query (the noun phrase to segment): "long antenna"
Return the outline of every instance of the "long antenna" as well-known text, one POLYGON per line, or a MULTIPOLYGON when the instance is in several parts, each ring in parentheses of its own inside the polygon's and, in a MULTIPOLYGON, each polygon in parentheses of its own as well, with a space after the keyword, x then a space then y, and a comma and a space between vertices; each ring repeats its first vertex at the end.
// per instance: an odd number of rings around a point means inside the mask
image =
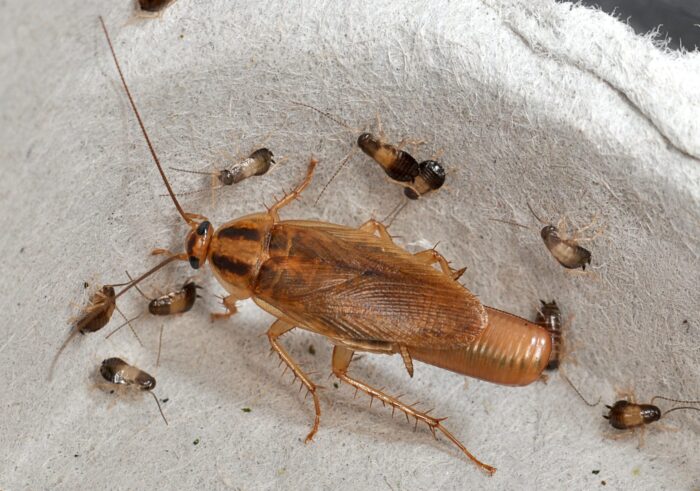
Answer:
POLYGON ((700 411, 700 408, 691 406, 679 406, 668 410, 667 411, 663 413, 662 417, 666 416, 669 413, 678 410, 683 410, 688 409, 693 410, 700 411))
POLYGON ((700 404, 700 400, 682 400, 664 397, 662 396, 655 396, 651 399, 650 404, 653 404, 655 399, 661 399, 667 401, 680 403, 685 404, 700 404))
POLYGON ((316 205, 325 192, 328 187, 333 181, 337 176, 344 168, 356 151, 354 147, 348 154, 341 162, 332 176, 327 182, 324 186, 314 202, 314 205, 316 205))
POLYGON ((318 113, 337 124, 351 131, 357 132, 357 129, 350 127, 348 124, 341 121, 330 114, 319 109, 311 105, 304 103, 296 101, 291 101, 293 104, 309 108, 318 113))
POLYGON ((560 368, 559 373, 577 394, 582 400, 584 403, 590 407, 594 407, 598 405, 600 402, 601 398, 599 397, 598 401, 594 404, 591 403, 585 398, 584 397, 579 390, 563 372, 560 368))
POLYGON ((526 201, 526 203, 531 212, 536 219, 541 223, 547 225, 548 223, 540 219, 539 217, 534 211, 529 202, 530 201, 526 201))
POLYGON ((163 181, 178 211, 187 224, 194 225, 195 222, 190 218, 186 214, 176 198, 174 193, 166 177, 144 125, 129 89, 117 58, 114 48, 102 16, 98 16, 110 49, 115 65, 130 103, 141 129, 151 154, 156 164, 163 181))
POLYGON ((180 254, 174 254, 163 261, 134 280, 133 280, 115 296, 115 300, 130 289, 134 287, 144 279, 157 271, 166 265, 173 261, 183 259, 180 254))

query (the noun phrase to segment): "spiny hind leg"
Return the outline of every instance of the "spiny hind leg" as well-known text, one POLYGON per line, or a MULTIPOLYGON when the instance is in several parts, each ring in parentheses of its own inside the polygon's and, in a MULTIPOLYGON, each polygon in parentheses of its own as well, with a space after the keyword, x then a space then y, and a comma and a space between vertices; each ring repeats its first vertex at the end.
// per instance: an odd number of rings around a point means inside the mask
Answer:
POLYGON ((342 346, 334 347, 332 362, 332 367, 334 375, 344 382, 350 385, 356 389, 367 393, 372 399, 377 398, 384 404, 388 404, 394 409, 399 409, 406 415, 407 421, 410 416, 416 418, 416 426, 419 420, 427 424, 434 436, 436 436, 435 431, 437 429, 451 441, 471 460, 477 465, 491 475, 497 470, 493 467, 483 463, 470 453, 463 444, 452 435, 441 423, 446 418, 436 418, 428 415, 430 411, 424 412, 419 411, 412 405, 408 405, 402 402, 397 398, 388 395, 372 387, 365 383, 350 377, 347 372, 354 353, 354 351, 342 346))
POLYGON ((316 393, 316 386, 308 377, 280 344, 278 338, 295 327, 281 320, 277 320, 272 325, 267 332, 267 335, 273 351, 277 353, 285 364, 291 369, 294 374, 295 378, 299 378, 303 386, 305 386, 312 397, 314 403, 315 413, 315 417, 313 427, 306 437, 305 442, 307 443, 312 440, 319 427, 321 413, 319 399, 316 393))
POLYGON ((428 265, 432 266, 436 263, 441 267, 442 272, 456 281, 461 277, 466 270, 466 267, 458 270, 454 270, 449 266, 449 262, 438 252, 434 249, 428 249, 414 254, 414 257, 428 265))
POLYGON ((390 235, 386 226, 380 222, 372 218, 360 226, 358 229, 369 233, 373 235, 378 234, 379 238, 389 244, 393 245, 394 243, 392 236, 390 235))
POLYGON ((312 158, 309 163, 306 175, 302 182, 293 190, 278 201, 268 209, 268 213, 272 216, 274 221, 279 221, 279 217, 278 213, 280 209, 287 205, 300 196, 302 192, 311 182, 315 168, 318 163, 318 160, 312 158))

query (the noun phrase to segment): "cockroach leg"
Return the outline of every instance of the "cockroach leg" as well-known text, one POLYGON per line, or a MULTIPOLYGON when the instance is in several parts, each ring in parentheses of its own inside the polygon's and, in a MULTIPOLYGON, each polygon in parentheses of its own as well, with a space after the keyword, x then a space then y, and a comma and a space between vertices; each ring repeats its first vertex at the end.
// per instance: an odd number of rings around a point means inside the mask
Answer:
POLYGON ((428 249, 414 254, 414 256, 424 262, 428 265, 439 264, 440 267, 443 273, 456 281, 461 277, 466 270, 466 267, 458 270, 455 270, 450 267, 448 261, 439 252, 434 249, 428 249))
POLYGON ((293 371, 294 375, 300 379, 302 384, 307 388, 313 399, 315 410, 315 419, 312 429, 306 437, 305 442, 307 443, 313 440, 313 438, 319 427, 321 411, 320 406, 319 399, 316 393, 316 386, 308 377, 291 357, 278 341, 278 338, 295 327, 281 320, 276 320, 267 331, 267 335, 273 350, 278 354, 283 362, 293 371))
POLYGON ((268 212, 273 218, 275 222, 279 221, 279 217, 278 213, 280 209, 287 205, 299 197, 302 192, 311 182, 315 168, 318 163, 318 160, 312 158, 309 163, 307 170, 307 173, 303 181, 293 190, 282 198, 269 208, 268 212))
POLYGON ((386 241, 391 244, 394 244, 393 240, 391 236, 388 231, 386 226, 380 222, 372 218, 370 219, 359 227, 359 230, 365 231, 373 235, 377 234, 382 240, 386 241))
POLYGON ((210 320, 213 322, 219 319, 227 319, 236 314, 237 312, 236 302, 245 298, 246 297, 240 298, 235 295, 228 295, 222 299, 222 303, 226 309, 226 312, 218 312, 210 314, 210 320))
POLYGON ((400 345, 399 350, 400 348, 400 353, 406 368, 411 378, 413 377, 414 369, 412 359, 407 347, 404 345, 400 345))
POLYGON ((368 394, 372 398, 376 397, 382 402, 402 411, 408 416, 414 417, 417 421, 421 421, 427 424, 435 437, 435 429, 441 432, 451 441, 474 463, 489 474, 492 475, 497 469, 480 461, 466 449, 466 447, 447 430, 441 423, 445 418, 437 418, 430 416, 425 412, 418 411, 415 407, 408 405, 393 397, 386 394, 381 391, 374 388, 365 383, 350 377, 347 372, 354 353, 354 351, 342 346, 335 346, 332 358, 332 368, 334 375, 357 390, 360 390, 368 394))

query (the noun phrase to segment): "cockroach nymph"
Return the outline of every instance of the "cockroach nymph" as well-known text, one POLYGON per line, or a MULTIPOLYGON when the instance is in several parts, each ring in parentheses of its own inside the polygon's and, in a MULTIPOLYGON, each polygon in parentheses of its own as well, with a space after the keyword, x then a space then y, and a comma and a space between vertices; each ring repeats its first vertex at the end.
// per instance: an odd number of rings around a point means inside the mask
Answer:
POLYGON ((393 145, 387 143, 376 137, 370 133, 363 133, 358 137, 357 142, 358 147, 367 155, 377 162, 383 169, 387 176, 391 179, 402 183, 407 182, 412 182, 420 173, 419 164, 413 156, 393 145))
POLYGON ((91 295, 87 306, 82 308, 83 312, 73 323, 71 331, 66 339, 57 352, 52 362, 49 373, 49 378, 51 378, 56 363, 60 355, 68 344, 78 333, 83 334, 97 332, 107 325, 111 319, 115 310, 119 311, 125 321, 124 325, 128 324, 137 338, 139 338, 130 323, 131 319, 127 319, 117 307, 116 302, 117 296, 114 287, 126 285, 122 284, 105 285, 100 288, 91 295))
MULTIPOLYGON (((419 163, 411 154, 400 148, 402 143, 396 146, 386 142, 380 137, 368 132, 362 132, 357 139, 357 146, 367 155, 380 165, 389 179, 404 187, 404 195, 410 199, 415 200, 431 191, 439 189, 444 183, 446 174, 443 165, 434 160, 427 160, 419 163)), ((299 102, 293 103, 313 110, 350 131, 356 132, 357 130, 327 113, 313 106, 299 102)), ((342 160, 341 164, 331 178, 324 186, 316 201, 317 202, 331 183, 348 162, 353 153, 353 151, 342 160)))
POLYGON ((299 197, 312 180, 317 161, 311 158, 304 179, 293 190, 264 211, 232 220, 215 229, 205 216, 185 212, 170 186, 124 78, 104 22, 99 18, 128 99, 171 200, 188 228, 184 253, 163 252, 169 257, 125 286, 115 297, 120 296, 144 279, 173 261, 187 261, 194 270, 209 265, 215 277, 228 293, 222 302, 227 311, 214 317, 227 318, 237 313, 236 302, 250 298, 261 308, 278 319, 266 331, 272 349, 307 389, 314 406, 314 421, 305 441, 312 440, 320 425, 321 409, 317 386, 285 349, 280 338, 297 327, 325 336, 334 346, 331 362, 333 374, 341 381, 428 426, 434 436, 439 431, 469 459, 490 475, 496 469, 480 461, 444 426, 442 419, 375 388, 350 374, 349 369, 355 352, 400 355, 409 376, 414 372, 413 359, 461 374, 504 385, 521 386, 538 380, 548 361, 551 348, 551 336, 541 327, 518 316, 483 305, 474 294, 454 279, 461 273, 451 270, 448 261, 433 249, 412 254, 395 244, 384 225, 375 220, 369 220, 358 228, 311 220, 281 220, 279 211, 299 197))
POLYGON ((213 172, 195 171, 186 169, 170 167, 173 170, 192 174, 209 175, 215 177, 218 181, 221 187, 236 184, 252 176, 261 176, 267 173, 276 163, 272 151, 266 148, 260 148, 251 153, 247 158, 235 164, 229 169, 223 169, 217 172, 213 172))
POLYGON ((535 322, 547 330, 551 336, 552 342, 552 349, 550 353, 549 361, 545 369, 549 371, 555 370, 559 368, 563 342, 562 333, 562 315, 556 301, 547 302, 540 300, 541 306, 537 312, 535 322))
MULTIPOLYGON (((612 406, 606 405, 608 413, 603 416, 613 428, 620 430, 630 430, 639 429, 643 431, 646 426, 663 418, 669 413, 680 410, 693 410, 700 411, 700 408, 692 406, 677 406, 662 412, 658 406, 654 405, 654 401, 658 399, 683 404, 700 404, 700 399, 695 401, 674 399, 660 396, 654 396, 648 404, 640 404, 636 403, 632 395, 628 393, 627 400, 618 400, 612 406)), ((644 441, 640 440, 640 447, 644 441)), ((642 432, 639 438, 643 438, 642 432)))
POLYGON ((591 263, 591 252, 579 245, 579 242, 593 239, 582 239, 577 237, 580 232, 590 227, 594 222, 587 226, 582 228, 575 232, 573 238, 562 238, 560 231, 566 222, 563 218, 557 226, 548 223, 540 219, 528 202, 527 205, 534 217, 541 223, 545 225, 541 230, 540 234, 546 246, 554 258, 563 266, 568 269, 575 269, 580 268, 585 271, 586 265, 591 263))
POLYGON ((100 373, 105 380, 110 384, 136 389, 140 391, 149 392, 153 397, 158 407, 160 413, 166 425, 168 424, 158 400, 154 393, 152 392, 156 385, 156 379, 146 372, 136 367, 117 357, 112 357, 103 361, 100 367, 100 373))
MULTIPOLYGON (((135 283, 134 287, 143 297, 149 301, 148 307, 149 313, 155 316, 166 316, 182 314, 191 310, 195 303, 197 298, 202 298, 198 295, 197 290, 203 288, 191 280, 187 280, 182 288, 170 292, 152 299, 147 296, 135 283)), ((163 325, 161 325, 159 337, 158 353, 157 357, 156 366, 159 366, 163 335, 163 325)), ((121 326, 107 336, 109 337, 122 327, 121 326)), ((127 270, 126 275, 133 281, 131 276, 127 270)))
POLYGON ((138 0, 138 5, 140 10, 146 13, 152 14, 156 14, 161 12, 176 0, 138 0))
MULTIPOLYGON (((586 238, 579 237, 580 233, 592 227, 597 219, 594 217, 590 224, 575 231, 571 238, 562 235, 562 230, 565 230, 566 224, 566 219, 562 218, 556 226, 542 220, 534 211, 529 202, 526 203, 534 217, 541 223, 545 225, 540 231, 540 235, 544 243, 552 256, 564 267, 568 269, 576 269, 580 268, 585 271, 586 265, 591 264, 591 252, 578 244, 581 242, 593 240, 602 233, 602 228, 595 232, 594 236, 586 238)), ((492 218, 491 220, 505 223, 527 229, 531 227, 512 221, 492 218)))

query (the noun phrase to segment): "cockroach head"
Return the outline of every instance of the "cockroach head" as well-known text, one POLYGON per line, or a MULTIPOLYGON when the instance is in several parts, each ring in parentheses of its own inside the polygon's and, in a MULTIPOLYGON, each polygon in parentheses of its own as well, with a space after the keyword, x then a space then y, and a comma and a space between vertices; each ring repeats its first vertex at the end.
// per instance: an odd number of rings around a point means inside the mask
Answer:
POLYGON ((200 268, 206 261, 210 244, 214 231, 213 227, 209 221, 204 220, 189 232, 186 242, 186 251, 190 265, 194 269, 200 268))
POLYGON ((541 235, 542 239, 546 240, 549 237, 554 235, 554 236, 558 235, 558 231, 556 227, 555 226, 550 224, 546 226, 541 229, 541 235))

